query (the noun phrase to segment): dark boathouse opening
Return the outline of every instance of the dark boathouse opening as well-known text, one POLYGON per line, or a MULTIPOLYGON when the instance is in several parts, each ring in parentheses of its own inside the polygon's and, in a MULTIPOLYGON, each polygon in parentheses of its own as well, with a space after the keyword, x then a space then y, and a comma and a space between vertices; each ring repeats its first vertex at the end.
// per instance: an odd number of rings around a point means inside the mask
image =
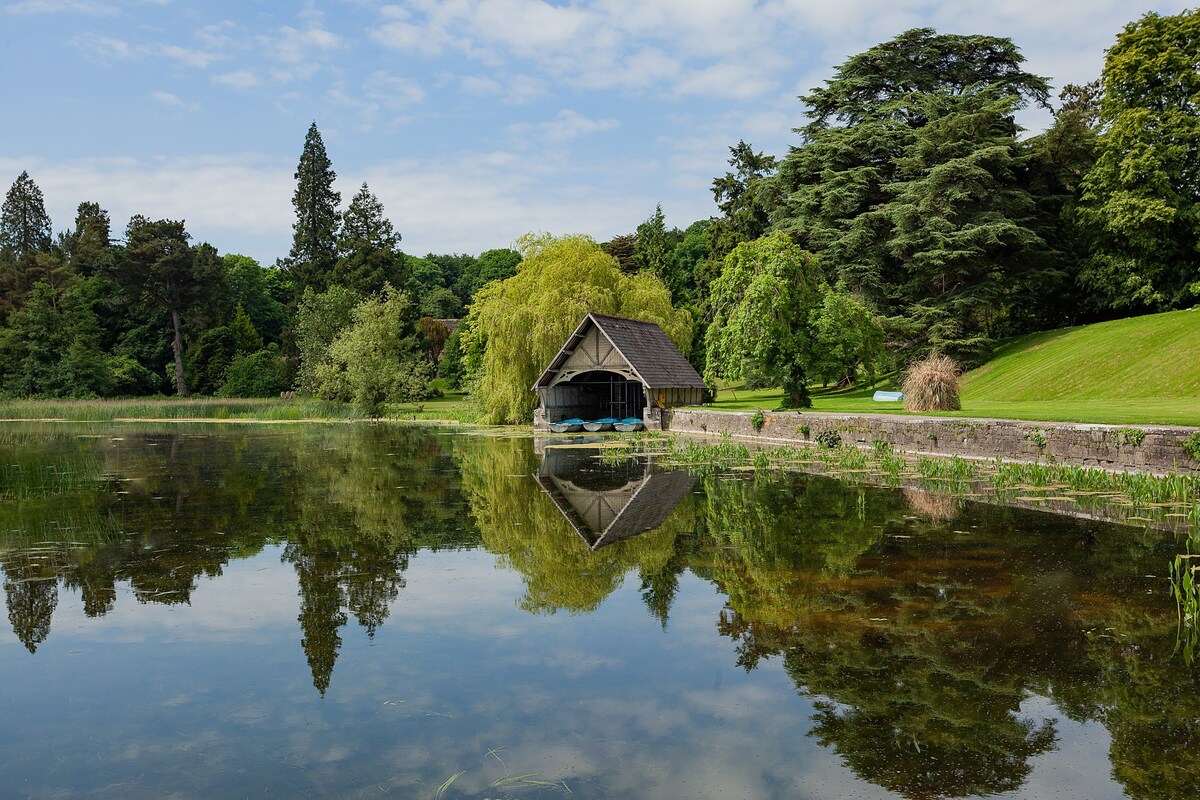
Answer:
POLYGON ((587 420, 606 418, 624 419, 641 417, 647 404, 644 389, 640 382, 609 371, 594 370, 579 374, 561 383, 556 384, 545 391, 544 404, 548 417, 555 420, 575 417, 587 420))

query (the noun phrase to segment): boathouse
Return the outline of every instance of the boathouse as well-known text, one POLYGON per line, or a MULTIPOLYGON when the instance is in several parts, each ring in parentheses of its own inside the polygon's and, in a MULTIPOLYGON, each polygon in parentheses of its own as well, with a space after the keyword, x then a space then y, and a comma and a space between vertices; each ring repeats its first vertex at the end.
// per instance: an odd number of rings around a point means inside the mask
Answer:
POLYGON ((539 407, 535 413, 535 427, 545 427, 548 423, 575 417, 587 420, 609 417, 620 419, 631 417, 643 419, 647 428, 662 428, 662 410, 681 405, 698 405, 704 401, 707 388, 701 377, 657 324, 589 312, 551 361, 532 388, 539 396, 539 407))

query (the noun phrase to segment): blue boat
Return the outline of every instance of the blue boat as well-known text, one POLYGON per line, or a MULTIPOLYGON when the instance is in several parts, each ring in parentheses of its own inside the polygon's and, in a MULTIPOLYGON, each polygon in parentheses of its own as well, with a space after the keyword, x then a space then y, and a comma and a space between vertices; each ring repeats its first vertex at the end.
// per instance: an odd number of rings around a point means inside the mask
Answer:
POLYGON ((573 433, 583 431, 584 420, 577 418, 571 418, 560 421, 549 423, 550 430, 555 433, 573 433))
POLYGON ((584 423, 584 429, 589 432, 612 431, 619 420, 612 418, 602 418, 600 419, 584 423))
POLYGON ((636 418, 627 418, 613 424, 616 430, 622 432, 634 432, 644 430, 644 424, 643 420, 636 418))

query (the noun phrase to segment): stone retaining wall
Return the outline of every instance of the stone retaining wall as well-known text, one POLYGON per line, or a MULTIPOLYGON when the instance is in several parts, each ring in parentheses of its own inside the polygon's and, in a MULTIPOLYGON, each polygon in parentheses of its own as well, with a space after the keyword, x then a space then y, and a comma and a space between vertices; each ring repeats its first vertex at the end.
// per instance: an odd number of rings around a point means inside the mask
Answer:
POLYGON ((1200 472, 1200 463, 1187 456, 1181 442, 1197 429, 1172 426, 1130 426, 867 414, 857 415, 805 412, 763 412, 762 429, 756 430, 750 412, 674 410, 664 412, 663 428, 674 432, 721 435, 780 442, 815 442, 820 435, 836 433, 842 443, 868 448, 880 439, 899 451, 990 460, 998 456, 1006 460, 1069 463, 1119 471, 1172 472, 1200 472))

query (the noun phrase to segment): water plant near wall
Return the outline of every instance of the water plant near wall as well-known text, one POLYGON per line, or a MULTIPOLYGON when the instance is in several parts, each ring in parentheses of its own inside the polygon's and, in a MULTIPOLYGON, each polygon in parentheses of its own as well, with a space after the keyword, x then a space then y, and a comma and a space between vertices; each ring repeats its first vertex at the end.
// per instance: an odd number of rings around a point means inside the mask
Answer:
POLYGON ((1193 461, 1200 462, 1200 431, 1194 431, 1181 442, 1181 446, 1187 454, 1193 461))
POLYGON ((837 430, 831 429, 827 429, 817 434, 815 441, 819 444, 827 448, 838 448, 842 443, 840 435, 837 430))
POLYGON ((1123 428, 1118 431, 1118 440, 1123 445, 1128 445, 1132 447, 1139 447, 1144 440, 1146 435, 1145 431, 1137 428, 1123 428))
POLYGON ((1196 577, 1200 567, 1200 503, 1196 503, 1189 514, 1189 530, 1185 545, 1185 552, 1176 556, 1170 566, 1170 590, 1177 606, 1178 615, 1175 653, 1181 653, 1185 664, 1191 666, 1200 647, 1200 583, 1196 577))

